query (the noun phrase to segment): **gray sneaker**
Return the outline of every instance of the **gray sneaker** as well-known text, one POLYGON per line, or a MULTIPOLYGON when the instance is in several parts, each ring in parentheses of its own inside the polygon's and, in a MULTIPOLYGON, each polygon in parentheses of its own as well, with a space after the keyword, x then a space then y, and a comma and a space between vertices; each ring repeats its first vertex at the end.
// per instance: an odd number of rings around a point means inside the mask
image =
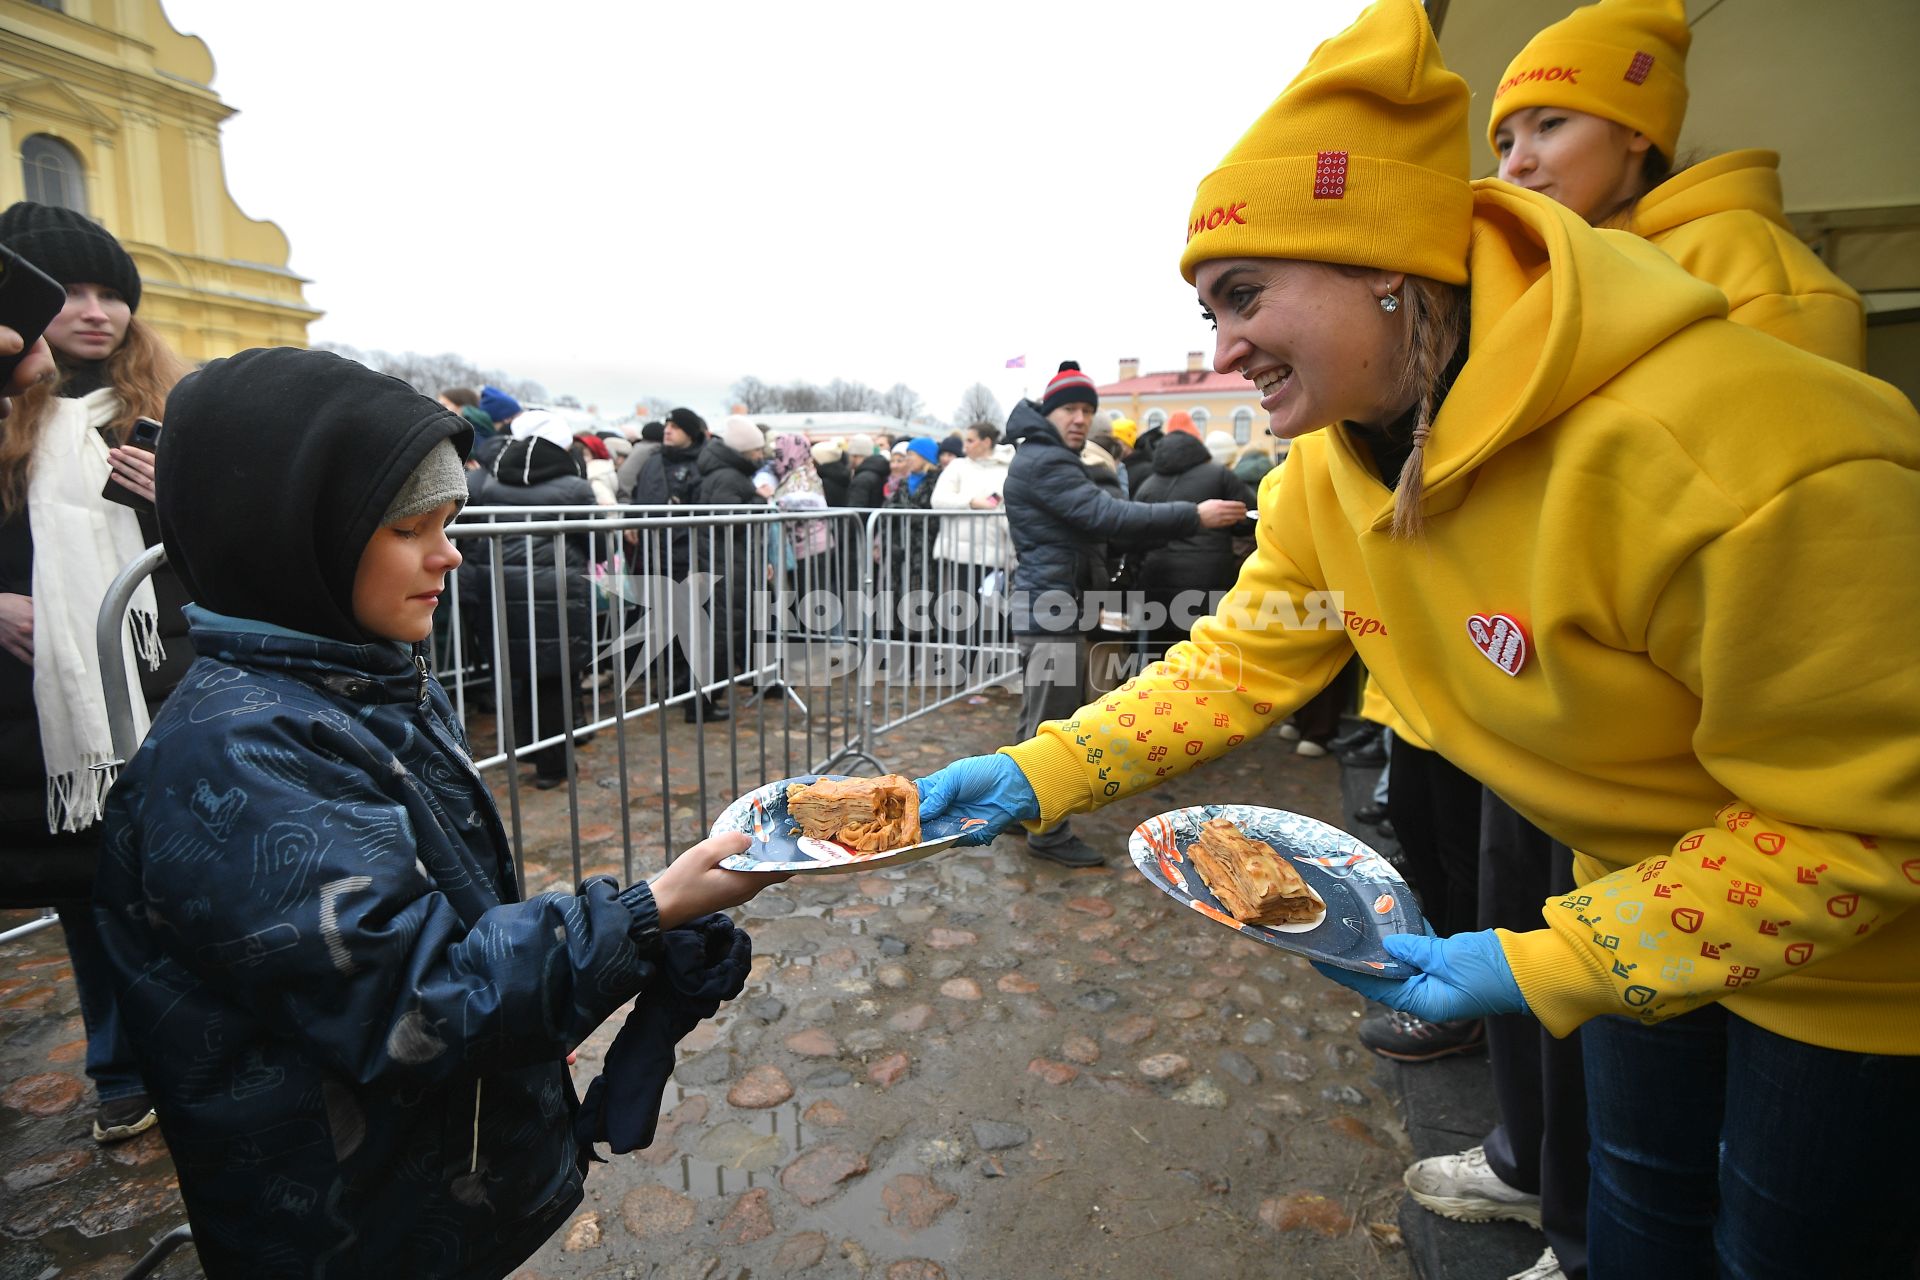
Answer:
POLYGON ((1566 1276, 1559 1263, 1553 1249, 1549 1246, 1540 1256, 1533 1265, 1522 1271, 1509 1276, 1507 1280, 1566 1280, 1566 1276))
POLYGON ((1403 1180, 1414 1200, 1427 1209, 1449 1219, 1464 1222, 1507 1220, 1522 1222, 1539 1229, 1541 1221, 1540 1197, 1506 1185, 1488 1166, 1483 1146, 1476 1146, 1462 1153, 1432 1157, 1417 1161, 1407 1169, 1403 1180))
POLYGON ((106 1145, 129 1140, 157 1124, 157 1116, 144 1092, 129 1097, 101 1103, 92 1125, 92 1137, 96 1143, 106 1145))

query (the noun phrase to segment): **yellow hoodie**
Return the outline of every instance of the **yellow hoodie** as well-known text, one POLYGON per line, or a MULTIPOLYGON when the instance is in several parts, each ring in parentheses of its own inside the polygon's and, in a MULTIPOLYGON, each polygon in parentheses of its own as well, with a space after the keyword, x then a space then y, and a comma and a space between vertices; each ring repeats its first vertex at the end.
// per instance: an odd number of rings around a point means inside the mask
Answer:
POLYGON ((1742 150, 1721 155, 1683 170, 1642 198, 1635 206, 1628 229, 1654 243, 1691 274, 1720 288, 1730 300, 1729 319, 1855 369, 1864 368, 1865 347, 1864 314, 1859 295, 1842 281, 1792 231, 1783 212, 1777 153, 1764 150, 1742 150))
POLYGON ((1339 427, 1305 437, 1262 486, 1257 546, 1230 597, 1161 665, 1009 751, 1036 789, 1045 822, 1145 788, 1258 735, 1324 685, 1356 647, 1388 697, 1426 740, 1580 855, 1577 894, 1544 905, 1545 930, 1500 936, 1531 1009, 1558 1036, 1603 1012, 1655 1021, 1719 999, 1750 1021, 1805 1042, 1860 1052, 1920 1053, 1920 881, 1920 668, 1912 659, 1919 610, 1920 482, 1920 435, 1912 406, 1891 388, 1722 320, 1726 299, 1631 234, 1594 230, 1550 200, 1492 181, 1476 184, 1470 269, 1471 352, 1434 425, 1426 470, 1426 532, 1415 541, 1389 537, 1393 501, 1363 444, 1339 427))

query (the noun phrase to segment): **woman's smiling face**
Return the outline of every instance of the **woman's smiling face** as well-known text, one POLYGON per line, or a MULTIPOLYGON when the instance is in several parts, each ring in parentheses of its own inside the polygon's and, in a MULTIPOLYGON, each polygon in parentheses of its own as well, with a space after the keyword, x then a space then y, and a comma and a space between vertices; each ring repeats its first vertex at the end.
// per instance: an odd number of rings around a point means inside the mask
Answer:
POLYGON ((1381 299, 1402 289, 1405 274, 1282 259, 1234 258, 1202 262, 1195 275, 1201 310, 1217 329, 1214 369, 1222 373, 1239 373, 1258 386, 1274 438, 1288 439, 1343 421, 1374 425, 1392 421, 1411 403, 1403 379, 1405 323, 1401 315, 1383 310, 1381 299))

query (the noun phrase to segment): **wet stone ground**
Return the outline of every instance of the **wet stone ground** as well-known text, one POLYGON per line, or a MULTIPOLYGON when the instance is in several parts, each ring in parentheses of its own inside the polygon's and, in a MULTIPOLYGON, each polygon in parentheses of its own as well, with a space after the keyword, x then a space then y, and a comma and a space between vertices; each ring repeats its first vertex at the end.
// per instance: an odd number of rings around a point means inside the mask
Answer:
MULTIPOLYGON (((1394 1227, 1409 1144, 1353 1033, 1362 1002, 1289 957, 1203 921, 1148 886, 1125 859, 1126 832, 1159 810, 1216 799, 1266 803, 1341 822, 1338 766, 1301 759, 1274 736, 1164 788, 1074 823, 1110 859, 1107 868, 1073 873, 1030 858, 1016 838, 894 870, 790 880, 740 910, 757 952, 748 990, 685 1040, 654 1147, 595 1167, 576 1216, 518 1272, 519 1280, 728 1280, 789 1276, 916 1280, 1036 1277, 1405 1277, 1412 1274, 1394 1227)), ((183 1214, 158 1131, 116 1148, 93 1145, 77 1002, 56 929, 0 949, 0 1277, 112 1277, 183 1214)), ((884 736, 876 748, 888 767, 912 775, 1000 743, 1014 720, 1013 698, 997 695, 884 736)), ((693 782, 629 755, 637 871, 657 866, 661 812, 682 840, 697 820, 693 782)), ((585 869, 619 869, 617 774, 606 733, 580 754, 585 869)), ((531 892, 572 878, 566 791, 522 792, 531 892)), ((575 1077, 584 1090, 621 1021, 619 1014, 580 1047, 575 1077)), ((189 1249, 160 1268, 162 1278, 198 1275, 189 1249)), ((726 799, 709 745, 713 812, 726 799)), ((745 743, 761 728, 753 712, 735 723, 745 743)), ((676 717, 671 755, 693 756, 676 717)))

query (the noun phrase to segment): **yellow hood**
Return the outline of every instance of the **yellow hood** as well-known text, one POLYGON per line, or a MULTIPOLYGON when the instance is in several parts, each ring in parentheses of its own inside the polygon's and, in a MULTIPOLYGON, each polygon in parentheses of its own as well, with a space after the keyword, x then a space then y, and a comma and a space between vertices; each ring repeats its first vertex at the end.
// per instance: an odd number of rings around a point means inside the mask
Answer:
MULTIPOLYGON (((1506 447, 1557 418, 1663 341, 1700 320, 1726 316, 1727 300, 1716 288, 1697 280, 1641 238, 1617 231, 1593 234, 1585 222, 1551 199, 1488 178, 1474 183, 1475 219, 1469 258, 1473 322, 1467 361, 1434 423, 1425 469, 1424 511, 1430 516, 1451 510, 1465 498, 1477 467, 1506 447)), ((1384 531, 1392 522, 1393 497, 1374 481, 1373 465, 1364 447, 1343 428, 1335 428, 1338 446, 1356 466, 1340 469, 1354 482, 1342 485, 1341 499, 1355 525, 1384 531)))
POLYGON ((1723 154, 1685 168, 1644 196, 1634 208, 1630 228, 1635 234, 1651 239, 1685 224, 1713 214, 1739 210, 1750 211, 1787 230, 1791 229, 1784 213, 1778 153, 1769 150, 1749 149, 1723 154))
POLYGON ((1865 366, 1864 312, 1858 295, 1797 238, 1785 216, 1776 152, 1746 149, 1715 157, 1680 172, 1641 199, 1632 214, 1630 230, 1651 242, 1691 274, 1721 290, 1729 301, 1728 319, 1857 370, 1865 366))

